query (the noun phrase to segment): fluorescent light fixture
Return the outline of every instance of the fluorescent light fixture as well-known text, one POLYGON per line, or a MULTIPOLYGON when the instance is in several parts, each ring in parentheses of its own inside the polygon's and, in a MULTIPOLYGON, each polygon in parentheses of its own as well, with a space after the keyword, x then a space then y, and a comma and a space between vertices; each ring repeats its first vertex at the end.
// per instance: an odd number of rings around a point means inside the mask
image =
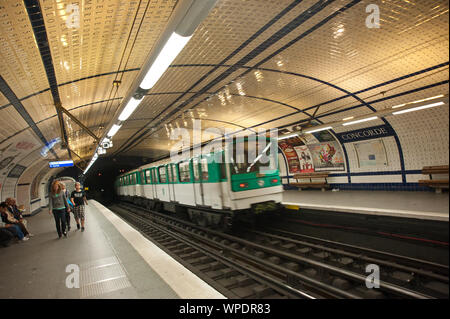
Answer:
POLYGON ((431 97, 419 100, 412 102, 410 103, 414 103, 414 104, 430 100, 442 97, 445 95, 439 95, 437 96, 431 97))
POLYGON ((343 126, 351 125, 355 124, 369 121, 374 120, 378 118, 377 116, 373 116, 373 117, 366 118, 358 120, 345 123, 343 123, 343 126))
POLYGON ((287 139, 289 138, 298 136, 298 134, 293 134, 291 135, 283 136, 278 138, 278 140, 282 140, 287 139))
POLYGON ((97 159, 98 158, 97 149, 93 156, 91 160, 86 168, 83 173, 84 174, 88 173, 87 172, 91 167, 97 159))
POLYGON ((174 32, 170 37, 148 71, 140 85, 141 88, 147 90, 152 88, 157 82, 177 56, 182 50, 189 40, 190 40, 191 36, 184 37, 174 32))
POLYGON ((332 129, 332 126, 328 126, 326 127, 321 128, 310 130, 304 132, 306 133, 311 133, 327 130, 332 129))
POLYGON ((346 121, 354 118, 354 116, 350 116, 350 117, 343 118, 343 121, 346 121))
POLYGON ((398 105, 392 107, 393 109, 398 108, 404 106, 408 104, 415 104, 439 98, 444 97, 444 95, 442 94, 440 95, 439 95, 423 99, 411 102, 398 105))
POLYGON ((434 103, 421 106, 413 108, 406 109, 399 111, 394 112, 391 114, 397 115, 409 112, 425 109, 441 105, 446 104, 443 102, 436 102, 438 103, 434 103))
POLYGON ((111 138, 112 137, 116 134, 121 127, 121 125, 114 124, 109 131, 107 135, 107 136, 111 138))
POLYGON ((129 116, 133 113, 142 100, 143 99, 139 99, 131 98, 121 113, 118 119, 121 121, 123 121, 127 120, 129 116))

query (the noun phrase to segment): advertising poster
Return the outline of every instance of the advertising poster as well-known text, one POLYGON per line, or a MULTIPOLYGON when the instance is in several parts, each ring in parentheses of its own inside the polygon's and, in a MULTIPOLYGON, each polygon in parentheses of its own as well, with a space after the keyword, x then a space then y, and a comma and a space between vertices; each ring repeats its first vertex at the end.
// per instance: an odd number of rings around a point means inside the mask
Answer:
POLYGON ((297 146, 305 145, 299 137, 292 137, 290 138, 277 141, 280 148, 284 154, 287 160, 288 164, 289 174, 293 174, 300 173, 301 171, 299 158, 295 149, 296 145, 297 146))
MULTIPOLYGON (((28 154, 39 146, 39 142, 30 132, 26 131, 18 135, 13 137, 0 145, 0 177, 6 177, 11 170, 16 166, 18 162, 28 154)), ((19 167, 15 174, 16 175, 20 171, 19 167)))
POLYGON ((385 148, 382 140, 370 140, 370 141, 354 143, 354 147, 357 155, 360 168, 367 167, 383 167, 388 166, 387 156, 385 148))
POLYGON ((314 165, 314 169, 317 171, 341 171, 345 170, 343 155, 339 143, 335 141, 331 141, 312 145, 307 145, 311 153, 314 165))
POLYGON ((300 165, 300 172, 303 173, 309 173, 314 172, 314 166, 311 153, 306 145, 301 145, 303 146, 295 146, 294 148, 298 156, 300 165))

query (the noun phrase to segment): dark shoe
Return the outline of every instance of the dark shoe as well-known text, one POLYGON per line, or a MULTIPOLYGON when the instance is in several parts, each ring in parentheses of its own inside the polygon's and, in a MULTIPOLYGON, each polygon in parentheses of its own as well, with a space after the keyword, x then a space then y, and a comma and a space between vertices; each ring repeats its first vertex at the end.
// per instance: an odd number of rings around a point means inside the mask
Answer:
POLYGON ((80 224, 77 224, 77 228, 79 231, 80 227, 80 224))
POLYGON ((81 231, 84 232, 85 228, 83 227, 81 227, 81 231))

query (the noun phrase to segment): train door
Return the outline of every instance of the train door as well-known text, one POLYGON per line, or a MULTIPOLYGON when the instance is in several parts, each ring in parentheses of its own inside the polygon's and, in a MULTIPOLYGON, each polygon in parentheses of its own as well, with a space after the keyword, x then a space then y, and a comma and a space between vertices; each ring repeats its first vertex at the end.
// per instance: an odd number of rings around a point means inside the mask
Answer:
POLYGON ((125 183, 124 190, 125 196, 129 196, 129 175, 127 175, 123 178, 125 179, 125 183))
POLYGON ((180 162, 177 166, 178 170, 178 182, 175 186, 175 191, 177 203, 178 202, 182 204, 191 206, 195 206, 195 200, 194 181, 192 172, 191 161, 180 162))
POLYGON ((157 191, 157 186, 158 182, 156 168, 151 168, 151 172, 152 186, 152 190, 153 198, 156 199, 158 198, 157 191))
POLYGON ((158 193, 158 198, 163 201, 169 201, 170 199, 169 195, 168 178, 167 169, 167 165, 163 165, 158 167, 158 173, 159 179, 158 190, 157 195, 158 193))
POLYGON ((204 201, 203 184, 201 180, 200 171, 200 166, 199 159, 195 157, 192 161, 193 175, 194 179, 194 183, 195 201, 196 205, 202 206, 204 205, 204 201))
POLYGON ((222 209, 222 192, 220 182, 220 171, 218 163, 211 159, 211 154, 201 158, 200 163, 201 180, 203 187, 203 201, 205 206, 211 207, 215 209, 222 209))
POLYGON ((151 171, 150 169, 146 169, 145 171, 144 169, 144 180, 145 182, 143 195, 144 197, 149 199, 153 199, 153 191, 152 189, 153 187, 151 179, 151 171))
POLYGON ((139 175, 138 192, 137 196, 142 197, 144 197, 144 187, 146 183, 145 184, 145 179, 144 170, 139 170, 139 175))
POLYGON ((174 175, 174 171, 173 169, 175 165, 173 164, 169 164, 167 165, 168 175, 168 186, 169 200, 171 201, 175 201, 175 180, 176 176, 174 175))

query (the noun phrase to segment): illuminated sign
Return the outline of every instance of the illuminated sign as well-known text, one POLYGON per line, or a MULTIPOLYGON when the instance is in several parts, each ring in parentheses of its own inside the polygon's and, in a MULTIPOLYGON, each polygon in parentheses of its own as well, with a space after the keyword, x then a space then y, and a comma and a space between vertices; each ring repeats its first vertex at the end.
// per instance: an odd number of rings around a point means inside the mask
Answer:
POLYGON ((371 139, 380 138, 388 136, 392 136, 395 134, 392 128, 386 125, 382 125, 378 126, 375 126, 347 132, 341 133, 336 134, 341 143, 346 143, 371 139))
POLYGON ((72 160, 69 160, 65 161, 61 161, 49 162, 49 167, 51 168, 66 167, 70 167, 74 166, 74 165, 72 160))

